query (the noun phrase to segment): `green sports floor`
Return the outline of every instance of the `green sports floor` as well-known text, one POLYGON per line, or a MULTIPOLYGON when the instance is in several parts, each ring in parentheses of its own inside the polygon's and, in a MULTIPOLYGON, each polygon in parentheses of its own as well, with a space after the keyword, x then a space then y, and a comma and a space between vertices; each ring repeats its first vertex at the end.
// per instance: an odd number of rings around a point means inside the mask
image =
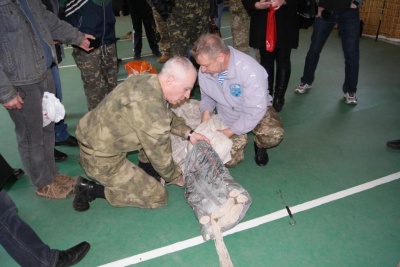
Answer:
MULTIPOLYGON (((338 33, 334 30, 323 50, 312 89, 306 95, 295 95, 293 91, 300 79, 312 29, 301 31, 300 46, 292 54, 292 74, 286 98, 286 104, 281 114, 286 136, 279 146, 269 151, 270 161, 266 168, 255 165, 252 140, 246 148, 244 162, 230 170, 231 174, 251 195, 253 202, 241 224, 231 230, 224 238, 234 266, 254 267, 271 266, 277 267, 296 266, 300 267, 323 266, 395 267, 400 261, 400 151, 386 147, 386 141, 400 138, 400 46, 364 37, 360 41, 361 54, 358 99, 358 106, 349 106, 344 103, 341 87, 344 79, 344 60, 338 33), (297 224, 290 227, 284 205, 276 193, 280 189, 293 214, 297 224)), ((157 210, 112 207, 104 199, 95 200, 87 212, 79 213, 72 209, 72 199, 55 201, 37 197, 27 177, 6 188, 20 210, 19 214, 51 248, 66 249, 84 240, 92 244, 88 255, 76 266, 128 266, 171 267, 182 266, 205 267, 220 266, 214 242, 202 242, 199 225, 184 197, 182 188, 169 186, 169 205, 157 210)), ((71 48, 66 48, 66 56, 60 67, 63 86, 63 100, 67 113, 66 121, 70 132, 74 133, 77 122, 87 111, 80 75, 71 57, 71 48)), ((0 151, 13 167, 23 167, 19 158, 12 121, 3 107, 0 111, 0 151)), ((84 173, 78 162, 78 148, 57 147, 69 155, 69 160, 57 164, 61 172, 75 177, 84 173)), ((132 42, 121 39, 118 43, 118 55, 125 63, 132 60, 132 42)), ((130 17, 117 17, 117 37, 123 37, 131 28, 130 17)), ((228 44, 232 44, 229 22, 229 12, 224 12, 222 34, 228 44)), ((152 55, 145 39, 142 56, 159 70, 161 66, 152 55)), ((0 267, 18 266, 0 246, 0 267)), ((119 80, 123 80, 128 75, 120 63, 119 80)), ((131 153, 128 157, 137 164, 137 153, 131 153)))

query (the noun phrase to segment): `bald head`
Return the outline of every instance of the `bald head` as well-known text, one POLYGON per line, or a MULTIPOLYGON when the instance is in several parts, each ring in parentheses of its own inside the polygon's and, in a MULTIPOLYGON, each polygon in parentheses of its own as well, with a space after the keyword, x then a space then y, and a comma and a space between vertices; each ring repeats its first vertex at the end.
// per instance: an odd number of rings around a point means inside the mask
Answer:
POLYGON ((186 77, 190 74, 194 73, 196 74, 197 72, 195 68, 188 58, 176 56, 168 60, 164 65, 162 69, 159 74, 161 76, 172 76, 175 80, 179 80, 186 79, 186 77))
POLYGON ((190 96, 191 89, 192 89, 197 77, 197 72, 195 68, 191 62, 187 58, 181 57, 173 57, 166 62, 158 75, 164 96, 165 100, 172 104, 178 104, 190 96))

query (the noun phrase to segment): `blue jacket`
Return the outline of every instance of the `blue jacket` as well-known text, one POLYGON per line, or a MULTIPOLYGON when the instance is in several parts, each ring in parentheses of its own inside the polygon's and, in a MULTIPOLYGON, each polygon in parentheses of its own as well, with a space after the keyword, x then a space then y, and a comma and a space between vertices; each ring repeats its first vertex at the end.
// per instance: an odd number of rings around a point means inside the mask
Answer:
MULTIPOLYGON (((83 5, 78 9, 70 15, 63 19, 68 22, 73 26, 77 28, 81 31, 94 36, 100 39, 100 45, 109 45, 115 43, 115 24, 116 20, 113 11, 112 4, 112 0, 89 0, 83 5)), ((60 0, 60 15, 62 18, 62 13, 64 13, 68 2, 71 2, 71 0, 60 0)))
MULTIPOLYGON (((3 104, 9 102, 17 96, 16 86, 20 86, 38 83, 44 79, 47 68, 44 52, 31 24, 24 12, 21 9, 18 0, 0 0, 0 86, 0 103, 3 104)), ((83 42, 84 34, 80 32, 64 21, 59 20, 57 16, 47 10, 40 0, 28 0, 28 5, 45 42, 51 49, 54 62, 57 62, 55 49, 53 44, 53 40, 58 40, 64 43, 79 45, 83 42)))

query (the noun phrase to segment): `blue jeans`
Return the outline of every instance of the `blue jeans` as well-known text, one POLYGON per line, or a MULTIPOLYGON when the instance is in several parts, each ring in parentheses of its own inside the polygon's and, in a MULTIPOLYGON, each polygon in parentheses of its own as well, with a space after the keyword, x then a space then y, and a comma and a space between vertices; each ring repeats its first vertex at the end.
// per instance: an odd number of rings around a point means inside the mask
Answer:
POLYGON ((24 102, 20 110, 17 109, 7 110, 15 126, 15 131, 17 139, 19 153, 24 167, 33 185, 38 189, 52 183, 57 174, 57 169, 54 158, 54 147, 55 143, 54 124, 53 122, 43 128, 42 100, 44 92, 47 91, 51 93, 55 93, 54 83, 50 69, 48 70, 45 79, 39 83, 15 87, 24 102))
POLYGON ((55 266, 57 260, 59 256, 59 251, 52 249, 41 240, 30 226, 23 221, 18 215, 16 206, 5 190, 0 190, 0 243, 15 261, 22 266, 39 266, 37 267, 46 266, 55 266))
MULTIPOLYGON (((302 83, 312 84, 315 78, 315 71, 317 67, 321 51, 327 40, 332 30, 337 22, 339 30, 345 60, 345 80, 342 89, 344 93, 355 93, 357 89, 359 70, 359 47, 360 25, 359 13, 358 9, 349 9, 340 13, 333 13, 327 21, 321 18, 316 18, 313 28, 310 47, 306 57, 303 75, 301 79, 302 83)), ((329 70, 329 66, 324 66, 325 69, 329 70)))
MULTIPOLYGON (((61 142, 67 139, 70 135, 67 130, 67 124, 63 121, 65 120, 62 120, 57 123, 55 123, 55 142, 61 142)), ((51 69, 55 85, 56 92, 56 96, 61 102, 62 100, 62 92, 61 81, 58 67, 55 64, 51 69)))

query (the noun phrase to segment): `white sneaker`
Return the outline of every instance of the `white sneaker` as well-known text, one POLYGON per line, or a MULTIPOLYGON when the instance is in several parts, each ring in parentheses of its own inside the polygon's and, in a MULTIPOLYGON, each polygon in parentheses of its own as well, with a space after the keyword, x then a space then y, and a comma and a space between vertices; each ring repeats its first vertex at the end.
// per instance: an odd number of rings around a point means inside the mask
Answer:
POLYGON ((295 93, 304 94, 307 90, 312 88, 312 85, 310 85, 306 83, 300 83, 300 85, 296 87, 294 91, 295 93))
POLYGON ((347 93, 343 96, 345 97, 346 104, 355 105, 357 104, 357 100, 356 95, 355 93, 347 93))

